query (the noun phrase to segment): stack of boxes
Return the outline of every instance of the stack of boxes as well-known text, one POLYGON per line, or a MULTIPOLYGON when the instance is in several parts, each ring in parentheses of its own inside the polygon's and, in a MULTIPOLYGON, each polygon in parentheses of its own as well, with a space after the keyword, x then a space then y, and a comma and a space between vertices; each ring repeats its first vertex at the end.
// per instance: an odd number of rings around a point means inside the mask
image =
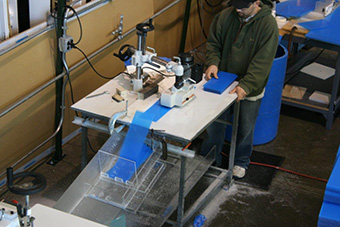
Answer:
POLYGON ((340 146, 336 157, 334 166, 330 177, 326 186, 325 195, 324 194, 324 199, 319 215, 318 225, 319 227, 328 226, 338 226, 340 227, 340 146))

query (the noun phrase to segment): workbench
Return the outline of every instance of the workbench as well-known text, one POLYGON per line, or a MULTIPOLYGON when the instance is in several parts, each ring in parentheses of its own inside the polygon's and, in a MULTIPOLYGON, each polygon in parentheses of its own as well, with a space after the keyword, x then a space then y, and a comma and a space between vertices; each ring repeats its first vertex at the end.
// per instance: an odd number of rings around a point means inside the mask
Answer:
MULTIPOLYGON (((84 187, 84 180, 92 184, 99 173, 94 173, 99 159, 96 155, 60 199, 55 207, 60 210, 106 225, 110 224, 113 219, 125 216, 127 226, 160 226, 166 222, 171 214, 177 209, 177 226, 182 226, 198 209, 209 197, 210 193, 216 193, 223 185, 230 186, 232 182, 232 170, 234 163, 239 106, 236 94, 229 94, 229 91, 237 85, 236 81, 220 95, 204 91, 203 86, 207 82, 204 78, 200 83, 196 84, 195 93, 196 97, 186 105, 180 108, 174 107, 156 122, 152 122, 150 127, 156 135, 164 137, 168 141, 174 141, 176 145, 168 144, 170 154, 167 160, 159 160, 152 170, 163 168, 156 180, 150 184, 151 190, 147 193, 139 191, 134 197, 140 204, 130 209, 131 201, 125 209, 103 202, 94 199, 87 196, 84 187), (184 198, 201 178, 210 167, 214 160, 214 148, 207 157, 203 157, 190 150, 182 149, 196 138, 227 109, 234 106, 233 132, 231 143, 229 166, 228 170, 218 169, 217 177, 191 207, 184 214, 184 198)), ((116 94, 116 88, 129 91, 126 99, 128 104, 128 111, 126 116, 118 119, 117 123, 128 126, 130 125, 136 111, 144 112, 159 100, 159 94, 155 94, 144 100, 137 99, 137 93, 131 91, 129 76, 122 73, 70 107, 82 115, 75 118, 74 123, 82 127, 82 166, 86 166, 87 144, 87 132, 88 128, 108 133, 107 123, 114 114, 126 110, 126 101, 118 102, 112 99, 112 95, 116 94), (90 97, 100 93, 104 95, 90 97)), ((125 138, 115 132, 104 145, 99 152, 105 154, 125 138)), ((174 77, 166 77, 159 85, 160 93, 174 84, 174 77)))
POLYGON ((312 39, 308 39, 304 36, 310 31, 297 24, 301 22, 314 20, 323 19, 316 16, 316 12, 311 12, 302 18, 289 21, 279 30, 280 34, 283 38, 282 39, 288 41, 290 57, 293 56, 292 52, 297 52, 298 45, 295 45, 295 49, 290 47, 294 44, 302 44, 325 49, 337 52, 337 58, 335 66, 335 75, 326 81, 317 80, 306 77, 303 73, 296 73, 297 80, 295 81, 286 76, 285 81, 290 81, 289 84, 297 86, 306 87, 307 91, 302 99, 296 99, 282 96, 282 104, 288 105, 312 111, 320 113, 326 118, 326 128, 331 129, 336 112, 339 110, 340 104, 339 86, 340 78, 340 46, 334 44, 322 42, 322 41, 312 39), (308 98, 314 91, 314 86, 327 91, 322 92, 329 92, 331 96, 328 104, 319 103, 308 99, 308 98))

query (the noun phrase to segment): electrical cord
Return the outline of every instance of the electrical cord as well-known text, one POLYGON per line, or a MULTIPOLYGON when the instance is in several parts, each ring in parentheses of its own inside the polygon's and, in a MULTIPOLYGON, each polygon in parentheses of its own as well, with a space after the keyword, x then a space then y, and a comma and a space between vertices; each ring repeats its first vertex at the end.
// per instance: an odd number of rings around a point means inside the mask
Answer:
POLYGON ((173 77, 176 75, 167 75, 163 73, 158 70, 155 69, 151 67, 146 66, 146 67, 141 68, 144 69, 150 69, 166 77, 173 77))
MULTIPOLYGON (((250 162, 250 164, 254 165, 263 166, 265 167, 272 168, 286 172, 296 175, 304 177, 315 180, 321 181, 327 183, 328 181, 328 180, 312 176, 304 174, 290 170, 277 166, 256 162, 250 162)), ((222 155, 223 155, 227 157, 229 156, 223 152, 222 151, 222 155)))
POLYGON ((211 7, 214 8, 220 6, 223 2, 223 0, 219 0, 221 1, 215 5, 214 5, 208 2, 210 1, 206 0, 205 0, 206 4, 211 7))
POLYGON ((105 79, 112 79, 116 76, 110 77, 106 77, 102 75, 95 69, 85 53, 79 48, 73 44, 71 44, 72 46, 72 48, 74 48, 81 52, 91 67, 96 74, 101 77, 105 79))
POLYGON ((77 42, 74 43, 74 45, 80 44, 78 43, 81 41, 83 33, 82 25, 79 17, 78 14, 74 8, 70 6, 66 5, 66 8, 68 8, 73 11, 73 12, 77 19, 79 24, 80 34, 80 36, 77 42))
POLYGON ((202 19, 201 13, 200 10, 200 5, 199 0, 197 0, 197 10, 199 18, 200 25, 204 36, 207 40, 207 35, 204 30, 202 19))
POLYGON ((94 150, 90 142, 88 136, 87 138, 87 142, 91 151, 94 153, 96 153, 98 152, 94 150))

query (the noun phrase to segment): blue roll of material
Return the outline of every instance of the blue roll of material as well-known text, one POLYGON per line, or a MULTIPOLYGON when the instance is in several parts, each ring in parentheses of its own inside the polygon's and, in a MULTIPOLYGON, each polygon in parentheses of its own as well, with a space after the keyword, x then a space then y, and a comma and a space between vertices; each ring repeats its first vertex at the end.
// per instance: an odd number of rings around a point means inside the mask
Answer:
POLYGON ((115 179, 119 178, 124 182, 128 181, 139 167, 149 157, 152 152, 152 149, 146 145, 144 143, 154 116, 148 113, 142 113, 137 111, 129 128, 128 132, 126 136, 119 154, 120 157, 115 164, 107 173, 111 178, 115 179))
POLYGON ((222 94, 231 84, 233 82, 237 79, 237 75, 235 74, 222 71, 219 71, 217 74, 218 78, 219 79, 217 79, 213 77, 203 86, 204 90, 210 92, 218 94, 222 94))

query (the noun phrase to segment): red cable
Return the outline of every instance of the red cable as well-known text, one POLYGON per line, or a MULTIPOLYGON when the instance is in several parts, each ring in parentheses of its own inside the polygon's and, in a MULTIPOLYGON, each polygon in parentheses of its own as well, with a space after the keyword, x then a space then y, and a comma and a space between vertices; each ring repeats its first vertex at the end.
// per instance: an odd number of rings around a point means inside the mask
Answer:
MULTIPOLYGON (((250 162, 250 164, 256 165, 263 166, 276 169, 280 170, 293 174, 304 177, 320 181, 327 183, 328 181, 325 179, 315 177, 300 173, 286 169, 282 168, 281 167, 268 164, 261 163, 255 162, 250 162)), ((228 156, 228 155, 222 152, 222 155, 226 156, 227 158, 228 156)))
POLYGON ((250 162, 250 164, 262 166, 273 168, 287 172, 293 174, 301 176, 312 179, 321 181, 327 183, 328 181, 324 179, 315 177, 300 173, 286 169, 282 168, 281 167, 267 164, 255 162, 250 162))
POLYGON ((191 144, 191 142, 187 144, 182 150, 183 151, 187 149, 191 144))

